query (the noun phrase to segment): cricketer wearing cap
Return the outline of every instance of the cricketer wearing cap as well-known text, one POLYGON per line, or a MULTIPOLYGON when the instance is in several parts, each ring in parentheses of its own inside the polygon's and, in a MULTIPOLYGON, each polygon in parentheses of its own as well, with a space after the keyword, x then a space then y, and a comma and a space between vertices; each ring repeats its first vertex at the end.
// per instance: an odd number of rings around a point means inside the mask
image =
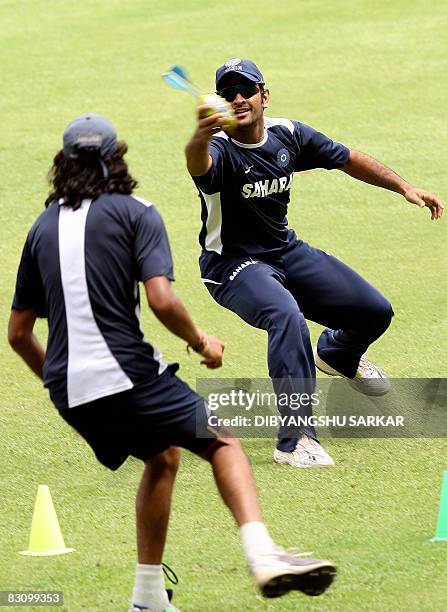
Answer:
POLYGON ((212 463, 215 480, 240 529, 242 543, 255 584, 266 597, 279 597, 292 590, 318 596, 330 585, 336 570, 329 561, 291 556, 273 543, 261 516, 249 465, 237 439, 221 439, 207 432, 207 411, 203 400, 175 375, 178 364, 167 364, 158 350, 145 339, 139 325, 139 282, 143 282, 149 306, 162 323, 203 357, 201 364, 213 369, 222 366, 223 342, 198 330, 171 286, 173 267, 166 229, 154 205, 132 194, 137 184, 128 171, 124 156, 128 147, 116 138, 114 126, 106 118, 88 113, 72 121, 64 132, 62 149, 56 154, 50 174, 51 191, 44 210, 28 234, 20 263, 8 332, 10 344, 44 382, 60 415, 85 438, 102 464, 115 470, 131 455, 146 462, 136 501, 138 561, 130 611, 174 612, 165 589, 161 562, 168 528, 172 490, 179 462, 179 446, 190 450, 212 463), (46 352, 32 331, 37 317, 47 317, 49 332, 46 352))
MULTIPOLYGON (((443 213, 443 202, 434 195, 411 185, 390 169, 368 155, 348 148, 301 122, 284 118, 273 118, 263 115, 270 98, 260 69, 250 60, 234 58, 216 70, 216 90, 232 107, 236 120, 235 126, 228 127, 223 116, 216 113, 208 115, 210 109, 206 105, 199 106, 198 125, 186 148, 187 167, 199 191, 203 223, 199 238, 202 249, 200 264, 203 281, 213 297, 220 305, 233 311, 249 324, 268 331, 268 368, 276 389, 279 381, 304 386, 310 393, 314 385, 316 366, 327 374, 344 376, 355 389, 368 395, 382 395, 389 390, 389 382, 382 371, 366 359, 365 353, 369 345, 380 337, 389 326, 393 313, 391 305, 374 287, 339 260, 299 239, 287 223, 287 210, 294 173, 315 168, 340 169, 356 179, 397 192, 409 202, 430 209, 432 219, 438 219, 443 213), (306 318, 326 326, 313 353, 306 318)), ((293 432, 280 430, 274 461, 298 467, 326 467, 335 463, 319 444, 313 429, 304 427, 293 432)))

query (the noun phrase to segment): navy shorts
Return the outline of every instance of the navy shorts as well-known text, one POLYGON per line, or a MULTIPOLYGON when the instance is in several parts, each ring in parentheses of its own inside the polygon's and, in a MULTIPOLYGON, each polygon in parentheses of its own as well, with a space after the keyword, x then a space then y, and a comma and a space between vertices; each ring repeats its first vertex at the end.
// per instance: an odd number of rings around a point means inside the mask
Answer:
POLYGON ((59 409, 61 416, 88 442, 100 463, 113 470, 119 468, 130 455, 144 461, 153 457, 171 446, 179 446, 198 454, 207 450, 217 437, 208 430, 206 406, 204 400, 192 390, 168 368, 159 378, 150 380, 127 391, 101 398, 73 408, 59 409))

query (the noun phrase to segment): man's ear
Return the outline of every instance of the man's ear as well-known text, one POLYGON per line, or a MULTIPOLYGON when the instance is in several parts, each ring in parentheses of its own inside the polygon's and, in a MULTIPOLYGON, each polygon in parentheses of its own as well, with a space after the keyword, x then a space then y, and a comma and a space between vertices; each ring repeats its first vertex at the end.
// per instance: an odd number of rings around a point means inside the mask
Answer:
POLYGON ((270 94, 269 89, 265 89, 263 90, 262 99, 262 108, 265 109, 268 107, 269 100, 270 94))

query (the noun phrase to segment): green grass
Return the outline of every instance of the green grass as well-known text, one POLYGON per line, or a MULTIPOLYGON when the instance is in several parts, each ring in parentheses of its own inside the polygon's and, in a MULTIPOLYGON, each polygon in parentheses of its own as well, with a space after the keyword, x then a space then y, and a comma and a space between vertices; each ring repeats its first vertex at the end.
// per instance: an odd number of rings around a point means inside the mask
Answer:
MULTIPOLYGON (((2 221, 0 297, 0 324, 6 329, 16 270, 26 232, 42 208, 46 192, 45 176, 66 122, 87 109, 110 116, 130 146, 129 163, 141 185, 140 194, 156 203, 167 223, 176 264, 177 290, 201 327, 222 336, 227 343, 225 367, 220 377, 266 377, 266 336, 215 305, 199 281, 197 234, 200 226, 197 197, 185 170, 183 148, 194 127, 193 101, 167 88, 159 74, 175 61, 184 64, 197 82, 212 90, 213 69, 231 56, 250 57, 259 63, 271 88, 270 115, 300 119, 352 147, 369 152, 418 185, 446 197, 447 133, 445 117, 447 46, 446 40, 447 8, 440 0, 305 2, 228 2, 209 6, 197 1, 120 1, 0 2, 0 51, 2 59, 0 206, 2 221)), ((317 473, 288 470, 271 464, 272 441, 249 441, 245 444, 253 465, 266 519, 278 541, 333 558, 341 570, 336 584, 326 596, 314 600, 297 595, 268 603, 256 595, 245 572, 236 530, 217 496, 209 471, 186 452, 176 488, 166 559, 182 577, 175 598, 181 611, 292 610, 356 611, 415 610, 447 610, 445 574, 447 546, 429 542, 435 527, 442 470, 446 468, 444 440, 329 440, 326 446, 337 461, 337 469, 317 473)), ((2 382, 0 388, 0 589, 57 588, 65 590, 65 610, 125 610, 132 584, 135 552, 132 502, 141 466, 131 460, 116 474, 98 466, 82 441, 59 420, 40 385, 3 343, 1 349, 2 382), (57 559, 24 559, 16 553, 26 547, 34 497, 38 483, 49 483, 67 544, 78 552, 57 559)), ((392 377, 442 377, 446 375, 445 222, 431 223, 427 214, 393 194, 361 184, 337 172, 316 171, 296 177, 288 220, 302 238, 336 255, 366 277, 392 301, 396 315, 390 329, 369 353, 392 377)), ((144 317, 145 334, 164 350, 165 357, 182 362, 181 376, 194 386, 197 377, 206 376, 195 357, 187 357, 182 343, 162 329, 146 310, 144 317)), ((39 323, 38 332, 45 339, 45 324, 39 323)), ((311 333, 315 340, 320 329, 312 324, 311 333)))

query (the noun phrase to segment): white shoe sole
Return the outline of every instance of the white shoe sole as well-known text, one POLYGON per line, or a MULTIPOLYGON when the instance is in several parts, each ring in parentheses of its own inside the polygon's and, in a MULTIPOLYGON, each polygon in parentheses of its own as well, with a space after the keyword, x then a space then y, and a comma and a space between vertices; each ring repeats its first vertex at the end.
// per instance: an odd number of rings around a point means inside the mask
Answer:
POLYGON ((361 380, 363 379, 350 378, 337 371, 319 357, 316 347, 314 350, 314 359, 316 368, 327 375, 340 377, 344 378, 351 387, 358 392, 368 396, 379 397, 387 394, 390 389, 390 382, 382 378, 372 379, 367 379, 372 381, 376 380, 381 382, 375 386, 370 387, 367 389, 363 386, 361 380))
POLYGON ((312 469, 319 468, 319 469, 324 468, 330 468, 335 466, 335 463, 329 464, 320 464, 316 463, 308 464, 298 464, 293 461, 293 459, 286 457, 276 457, 274 453, 273 457, 274 463, 285 465, 289 465, 292 467, 300 469, 308 469, 308 468, 312 469))
POLYGON ((269 598, 274 598, 282 596, 293 590, 298 590, 310 596, 317 596, 323 593, 330 585, 336 575, 336 570, 332 563, 328 561, 323 561, 306 567, 299 570, 296 568, 285 569, 262 568, 257 569, 252 572, 254 580, 264 597, 269 598))

